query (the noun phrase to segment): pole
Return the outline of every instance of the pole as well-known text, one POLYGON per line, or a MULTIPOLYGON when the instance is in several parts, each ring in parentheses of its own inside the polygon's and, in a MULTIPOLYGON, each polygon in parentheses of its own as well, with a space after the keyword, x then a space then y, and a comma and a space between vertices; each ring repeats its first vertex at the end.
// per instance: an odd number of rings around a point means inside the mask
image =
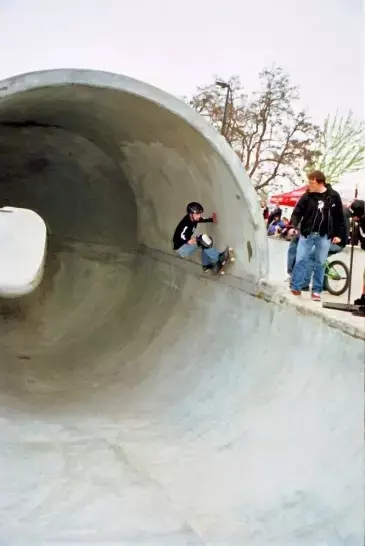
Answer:
MULTIPOLYGON (((348 305, 350 305, 351 293, 352 283, 353 263, 354 257, 355 235, 355 222, 353 217, 351 220, 351 227, 352 231, 351 238, 350 264, 349 271, 350 271, 349 276, 349 281, 348 294, 347 301, 348 305)), ((358 195, 358 188, 356 184, 355 191, 355 199, 357 199, 358 195)))
POLYGON ((230 91, 230 86, 231 85, 227 84, 227 89, 225 105, 223 118, 221 130, 221 133, 224 137, 225 135, 225 131, 227 119, 228 112, 228 108, 230 91))

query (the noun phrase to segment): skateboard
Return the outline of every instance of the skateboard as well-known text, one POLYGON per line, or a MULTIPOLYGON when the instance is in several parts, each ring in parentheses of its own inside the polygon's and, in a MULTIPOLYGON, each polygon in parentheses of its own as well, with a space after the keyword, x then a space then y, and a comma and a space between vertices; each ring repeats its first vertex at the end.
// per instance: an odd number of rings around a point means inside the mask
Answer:
POLYGON ((235 261, 235 256, 233 248, 229 247, 225 247, 227 248, 224 251, 223 260, 218 267, 214 268, 213 270, 213 274, 218 275, 216 274, 224 275, 225 273, 225 268, 228 264, 236 262, 235 261))
POLYGON ((331 309, 336 310, 347 312, 355 312, 359 311, 360 306, 358 305, 347 303, 328 302, 324 302, 322 305, 323 308, 331 309))

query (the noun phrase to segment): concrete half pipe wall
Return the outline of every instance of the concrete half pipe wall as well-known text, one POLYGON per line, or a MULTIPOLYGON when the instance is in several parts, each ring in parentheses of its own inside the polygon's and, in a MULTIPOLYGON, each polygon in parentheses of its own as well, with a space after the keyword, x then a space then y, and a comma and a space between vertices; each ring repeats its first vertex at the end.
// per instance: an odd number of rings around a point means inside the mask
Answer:
POLYGON ((254 546, 360 545, 362 538, 363 341, 326 325, 320 318, 299 313, 294 307, 266 302, 251 295, 267 273, 266 235, 255 193, 230 147, 203 120, 177 99, 135 80, 103 72, 58 70, 22 75, 0 83, 0 191, 3 204, 33 208, 47 221, 50 233, 45 279, 34 296, 13 304, 1 302, 0 345, 0 448, 0 540, 6 544, 75 544, 254 546), (188 201, 197 199, 219 214, 219 224, 210 230, 217 245, 232 244, 238 254, 233 280, 204 278, 196 265, 171 256, 171 234, 188 201))

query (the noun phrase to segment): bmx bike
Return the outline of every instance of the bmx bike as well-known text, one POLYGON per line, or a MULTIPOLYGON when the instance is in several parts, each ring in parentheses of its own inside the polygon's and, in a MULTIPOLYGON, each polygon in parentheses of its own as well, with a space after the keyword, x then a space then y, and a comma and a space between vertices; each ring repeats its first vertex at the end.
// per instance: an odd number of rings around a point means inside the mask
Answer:
POLYGON ((340 260, 335 260, 331 261, 327 259, 325 265, 324 290, 328 291, 331 295, 339 296, 345 293, 349 287, 350 279, 350 272, 348 267, 345 263, 340 260))

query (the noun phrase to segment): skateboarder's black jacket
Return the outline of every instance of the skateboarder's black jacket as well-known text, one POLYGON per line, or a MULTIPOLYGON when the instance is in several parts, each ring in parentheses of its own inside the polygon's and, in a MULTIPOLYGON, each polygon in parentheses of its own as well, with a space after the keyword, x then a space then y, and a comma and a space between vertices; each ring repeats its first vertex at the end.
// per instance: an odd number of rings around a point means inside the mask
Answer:
POLYGON ((173 237, 173 246, 174 250, 178 250, 181 246, 187 243, 192 237, 196 229, 198 223, 204 223, 213 222, 213 218, 207 218, 201 217, 199 221, 194 221, 190 218, 189 213, 182 218, 175 230, 173 237))

